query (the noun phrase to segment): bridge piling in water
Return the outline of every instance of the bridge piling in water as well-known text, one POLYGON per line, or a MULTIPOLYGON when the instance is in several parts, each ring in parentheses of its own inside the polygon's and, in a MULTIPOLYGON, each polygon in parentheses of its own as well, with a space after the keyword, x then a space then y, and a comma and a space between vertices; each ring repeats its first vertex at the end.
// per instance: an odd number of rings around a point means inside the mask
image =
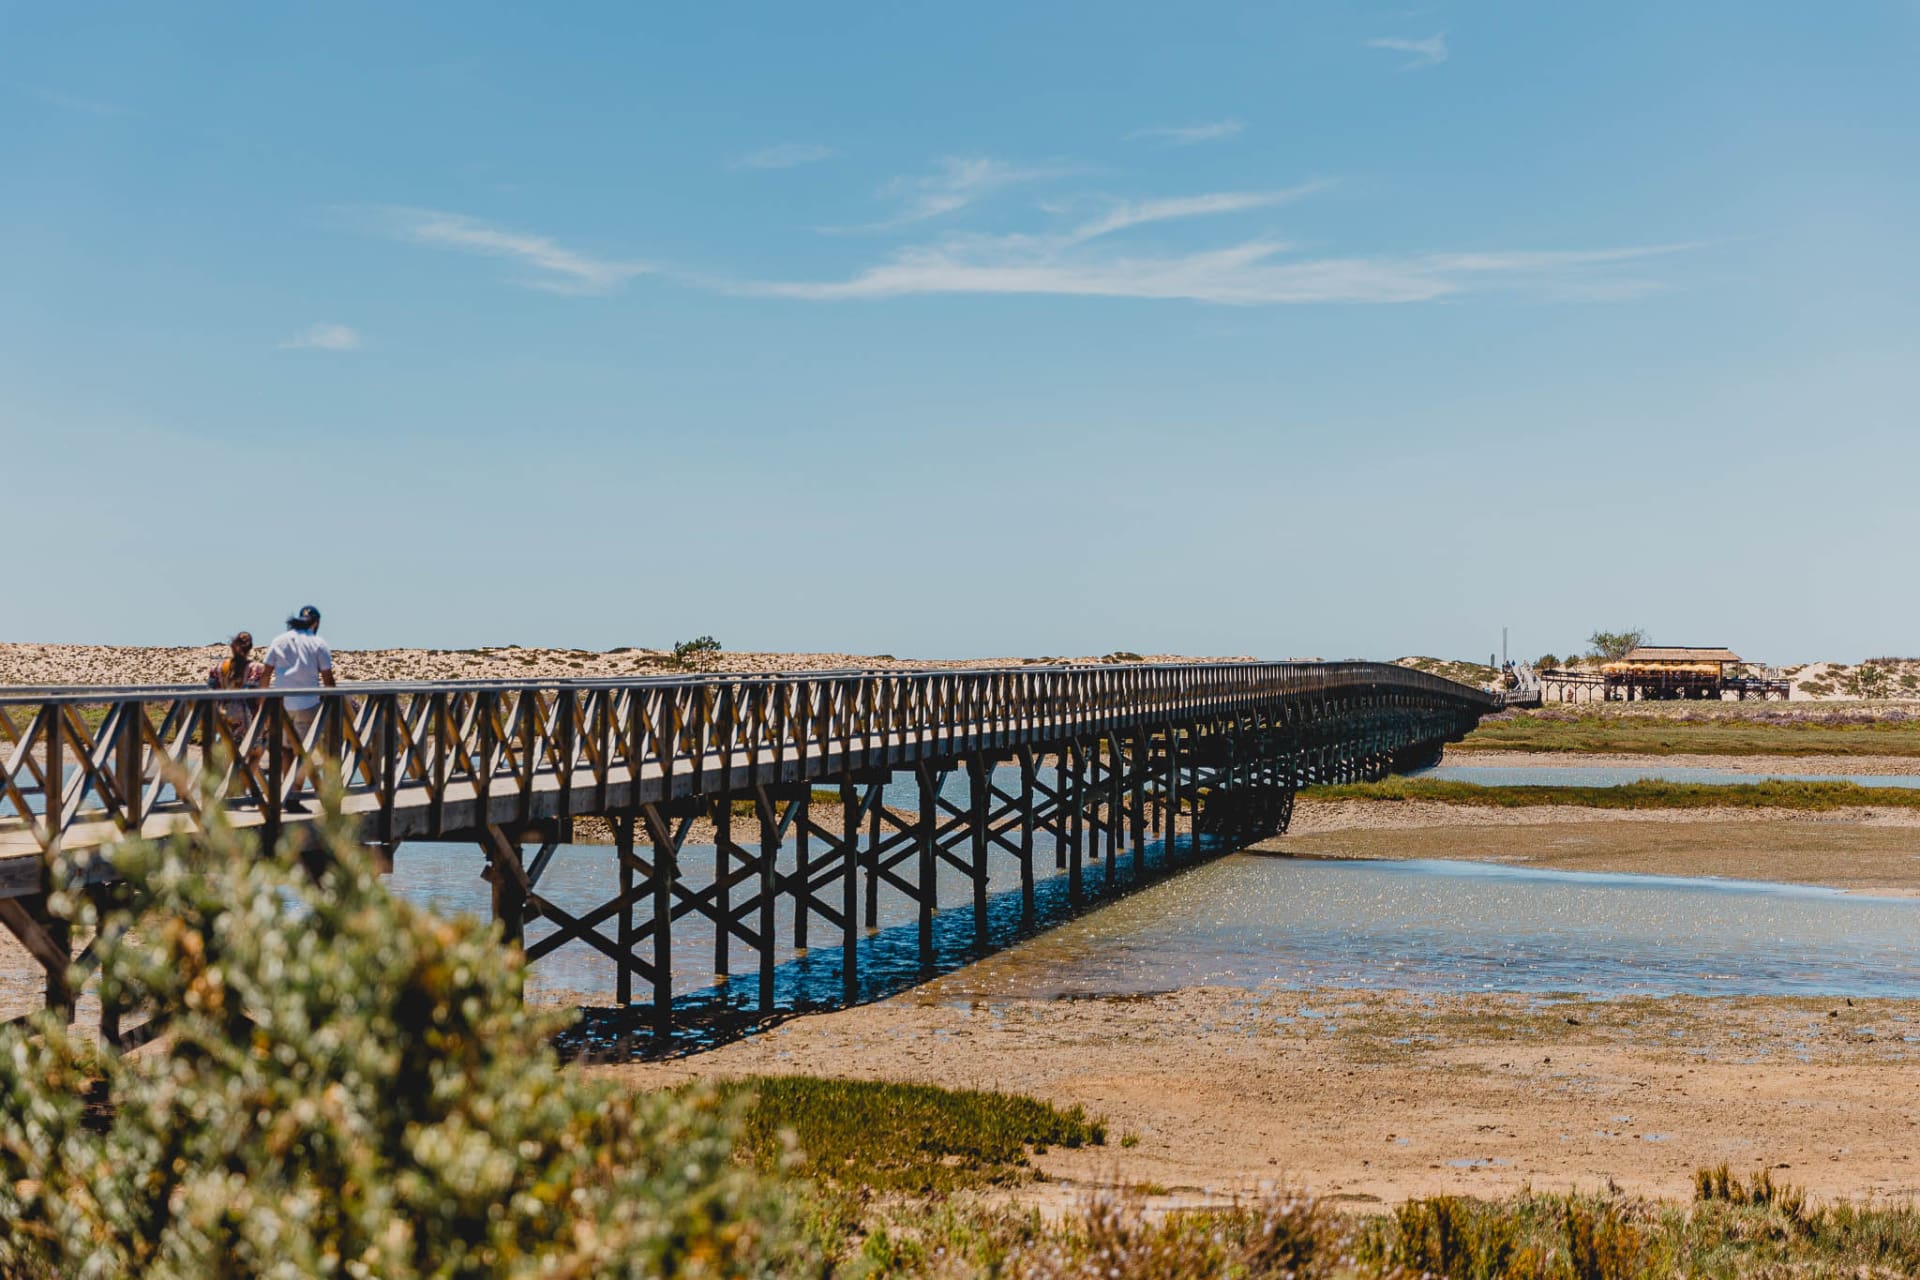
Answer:
MULTIPOLYGON (((974 955, 1005 941, 995 886, 1018 893, 1018 929, 1031 928, 1047 843, 1072 907, 1147 880, 1150 835, 1158 834, 1158 869, 1188 864, 1286 828, 1297 788, 1420 764, 1498 705, 1493 696, 1422 673, 1376 664, 1245 664, 1046 666, 977 670, 539 682, 349 685, 323 692, 320 711, 301 742, 284 734, 284 690, 252 692, 239 730, 219 711, 231 692, 196 689, 0 689, 0 920, 46 971, 46 1003, 71 1011, 68 927, 46 909, 49 894, 77 875, 96 888, 113 879, 110 863, 81 856, 127 835, 198 831, 200 794, 226 807, 226 821, 268 839, 301 833, 309 820, 286 809, 296 778, 337 768, 344 819, 387 854, 411 841, 458 842, 479 850, 501 936, 535 964, 562 946, 588 948, 612 963, 615 1003, 649 1002, 652 1030, 671 1032, 678 972, 711 929, 711 975, 724 982, 740 945, 753 956, 755 1010, 774 1010, 785 953, 820 955, 839 966, 844 999, 861 998, 862 941, 879 926, 882 891, 909 904, 912 950, 924 968, 935 961, 942 873, 965 879, 974 955), (610 824, 607 901, 563 908, 543 885, 578 821, 610 824), (712 862, 686 842, 700 819, 712 820, 712 862), (822 931, 837 931, 838 949, 819 951, 822 931), (736 815, 755 835, 736 841, 736 815)), ((102 1020, 108 1040, 122 1039, 118 1009, 102 1020)))

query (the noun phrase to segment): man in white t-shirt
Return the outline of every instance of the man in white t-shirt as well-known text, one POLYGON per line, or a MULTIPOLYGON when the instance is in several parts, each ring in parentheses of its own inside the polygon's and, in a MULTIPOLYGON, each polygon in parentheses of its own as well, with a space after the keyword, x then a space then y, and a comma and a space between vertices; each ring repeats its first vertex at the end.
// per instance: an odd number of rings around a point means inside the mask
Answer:
MULTIPOLYGON (((277 685, 290 689, 335 688, 330 648, 318 632, 321 616, 317 608, 309 604, 287 619, 288 630, 274 639, 261 662, 265 669, 262 687, 277 685)), ((317 717, 320 700, 318 695, 296 695, 285 698, 287 732, 291 743, 302 742, 317 717)), ((283 811, 302 814, 309 811, 298 798, 303 773, 296 756, 283 811)))

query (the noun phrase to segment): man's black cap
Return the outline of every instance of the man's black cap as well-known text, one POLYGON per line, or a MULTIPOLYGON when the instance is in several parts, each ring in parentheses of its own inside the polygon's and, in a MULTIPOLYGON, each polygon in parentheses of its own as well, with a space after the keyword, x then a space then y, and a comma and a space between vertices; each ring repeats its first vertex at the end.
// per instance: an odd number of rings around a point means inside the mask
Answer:
POLYGON ((287 619, 287 623, 291 628, 302 629, 317 627, 321 619, 320 611, 312 605, 306 605, 287 619))

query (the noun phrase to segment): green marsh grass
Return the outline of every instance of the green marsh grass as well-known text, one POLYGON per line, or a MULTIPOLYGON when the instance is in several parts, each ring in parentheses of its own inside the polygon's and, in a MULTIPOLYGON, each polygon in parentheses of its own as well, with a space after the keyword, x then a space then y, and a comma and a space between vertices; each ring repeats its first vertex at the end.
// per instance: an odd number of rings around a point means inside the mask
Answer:
POLYGON ((1791 711, 1777 704, 1704 704, 1681 711, 1672 710, 1676 704, 1659 704, 1651 711, 1642 704, 1602 711, 1548 709, 1532 713, 1509 713, 1483 720, 1460 744, 1461 748, 1527 752, 1610 753, 1660 756, 1680 754, 1750 755, 1920 756, 1920 717, 1899 713, 1868 714, 1856 709, 1825 708, 1791 711))
POLYGON ((990 1091, 951 1090, 925 1085, 798 1076, 766 1076, 728 1083, 726 1091, 753 1096, 740 1135, 742 1148, 763 1164, 781 1159, 789 1134, 798 1153, 794 1170, 803 1176, 883 1193, 946 1194, 957 1190, 1013 1184, 1031 1176, 1029 1156, 1052 1148, 1105 1144, 1105 1125, 1076 1106, 1063 1110, 1030 1097, 990 1091))

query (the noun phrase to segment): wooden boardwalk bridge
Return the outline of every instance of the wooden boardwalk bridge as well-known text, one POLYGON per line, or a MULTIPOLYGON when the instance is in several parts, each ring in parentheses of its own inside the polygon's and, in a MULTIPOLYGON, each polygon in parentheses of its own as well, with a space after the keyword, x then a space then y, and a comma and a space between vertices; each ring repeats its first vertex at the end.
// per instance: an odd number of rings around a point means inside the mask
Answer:
MULTIPOLYGON (((1105 886, 1139 875, 1150 839, 1168 865, 1232 849, 1286 828, 1297 788, 1415 768, 1501 705, 1498 696, 1400 666, 1356 662, 1065 666, 567 681, 352 684, 324 693, 318 715, 298 742, 287 731, 286 690, 250 691, 232 718, 234 693, 186 688, 0 689, 0 919, 46 971, 46 1002, 72 1013, 73 938, 47 908, 50 893, 108 883, 111 860, 84 856, 124 837, 196 830, 201 795, 222 796, 228 821, 274 842, 312 820, 287 808, 316 768, 338 769, 345 813, 390 858, 404 842, 469 842, 484 851, 494 916, 533 961, 567 944, 592 948, 615 965, 618 1004, 635 1003, 637 982, 662 1035, 673 1017, 675 925, 691 916, 712 926, 715 973, 725 974, 736 939, 756 956, 760 1009, 772 1007, 779 919, 804 951, 814 922, 836 935, 847 999, 856 991, 859 942, 883 887, 913 902, 922 959, 931 957, 941 867, 967 878, 977 947, 989 947, 989 858, 1017 861, 1022 909, 1031 917, 1038 855, 1049 853, 1078 905, 1088 864, 1105 858, 1105 886), (542 878, 579 818, 608 820, 618 891, 590 911, 567 910, 542 893, 542 878), (715 816, 712 867, 696 881, 679 864, 695 819, 715 816), (748 807, 758 840, 736 841, 732 814, 748 807), (911 811, 885 792, 904 780, 919 801, 911 811), (964 801, 941 785, 954 773, 966 778, 964 801), (547 921, 545 935, 527 942, 528 920, 547 921)), ((124 1042, 116 1013, 104 1010, 103 1034, 124 1042)))

